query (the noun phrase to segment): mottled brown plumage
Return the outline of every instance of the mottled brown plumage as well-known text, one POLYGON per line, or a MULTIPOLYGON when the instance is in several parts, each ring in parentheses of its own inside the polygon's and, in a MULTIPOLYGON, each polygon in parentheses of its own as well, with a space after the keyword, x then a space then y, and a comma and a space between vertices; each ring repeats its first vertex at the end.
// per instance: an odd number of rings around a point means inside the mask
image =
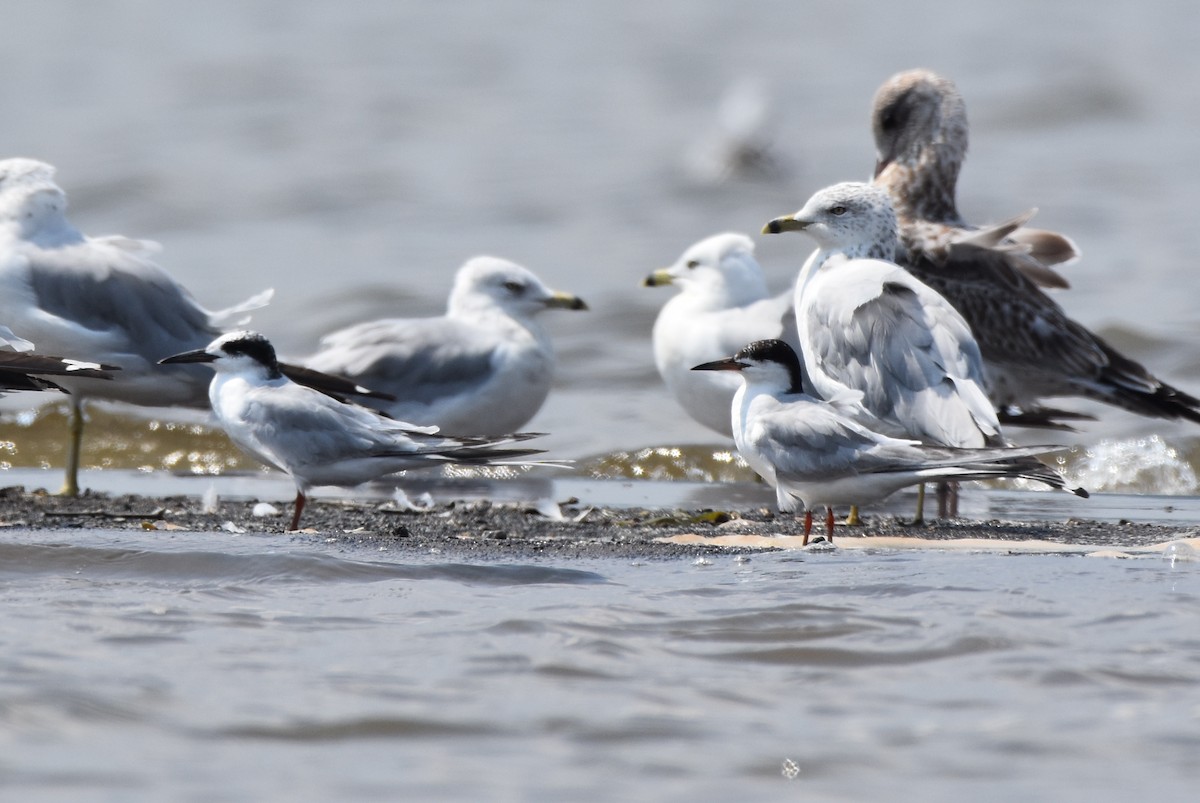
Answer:
POLYGON ((968 130, 964 103, 952 82, 926 70, 914 70, 893 75, 876 93, 872 123, 878 152, 875 184, 887 191, 898 214, 901 244, 896 261, 947 298, 971 325, 986 365, 989 397, 1003 411, 1029 415, 1045 423, 1049 413, 1068 418, 1074 414, 1039 407, 1041 399, 1056 396, 1085 396, 1147 416, 1200 421, 1200 400, 1158 380, 1141 365, 1125 357, 1071 317, 1040 288, 1067 285, 1050 267, 1078 256, 1069 238, 1024 226, 1029 214, 987 229, 972 228, 958 212, 955 199, 957 178, 967 149, 968 130))

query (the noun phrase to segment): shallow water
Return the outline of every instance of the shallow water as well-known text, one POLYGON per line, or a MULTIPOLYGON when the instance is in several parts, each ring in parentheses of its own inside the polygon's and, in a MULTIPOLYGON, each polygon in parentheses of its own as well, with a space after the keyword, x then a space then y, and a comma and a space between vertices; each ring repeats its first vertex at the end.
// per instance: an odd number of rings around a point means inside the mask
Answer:
MULTIPOLYGON (((880 81, 899 69, 927 65, 957 80, 972 116, 972 150, 960 184, 963 211, 975 221, 1002 220, 1037 205, 1037 225, 1070 233, 1084 252, 1059 300, 1077 318, 1184 390, 1200 392, 1193 262, 1200 245, 1195 129, 1200 112, 1199 5, 1165 0, 1097 12, 1094 3, 833 4, 680 2, 394 4, 42 2, 5 9, 2 152, 54 162, 81 229, 161 240, 161 262, 214 309, 274 285, 277 298, 253 320, 288 355, 304 354, 331 328, 373 317, 439 312, 457 265, 478 252, 510 257, 589 302, 591 312, 545 315, 561 360, 556 390, 530 426, 556 456, 579 459, 581 472, 505 485, 456 481, 448 493, 654 506, 769 505, 771 495, 729 459, 729 446, 680 414, 654 374, 648 335, 667 290, 640 289, 638 281, 700 238, 722 230, 754 231, 825 185, 870 174, 869 101, 880 81), (694 152, 712 142, 721 96, 743 79, 762 81, 774 115, 768 143, 781 171, 715 182, 688 167, 694 152)), ((1200 568, 1184 556, 1129 560, 920 552, 757 555, 748 561, 473 565, 360 551, 301 537, 79 531, 32 534, 5 528, 0 531, 0 791, 19 800, 866 800, 1192 800, 1200 775, 1200 568)), ((1101 418, 1060 441, 1080 447, 1063 459, 1073 480, 1101 493, 1087 501, 1020 491, 965 495, 966 516, 1156 521, 1187 528, 1199 521, 1197 429, 1068 402, 1101 418)), ((287 500, 287 483, 257 473, 222 440, 185 422, 95 411, 83 484, 112 492, 199 493, 197 483, 287 500)), ((13 411, 36 400, 9 396, 0 423, 0 480, 57 488, 61 420, 13 411)), ((773 286, 786 287, 811 245, 801 237, 755 237, 773 286)))
POLYGON ((530 800, 858 800, 894 797, 898 785, 931 800, 1185 800, 1200 780, 1200 640, 1200 564, 1186 560, 987 556, 953 553, 777 554, 647 563, 615 561, 465 565, 434 555, 402 558, 300 538, 99 532, 54 536, 8 532, 0 546, 2 779, 13 799, 212 800, 530 800))

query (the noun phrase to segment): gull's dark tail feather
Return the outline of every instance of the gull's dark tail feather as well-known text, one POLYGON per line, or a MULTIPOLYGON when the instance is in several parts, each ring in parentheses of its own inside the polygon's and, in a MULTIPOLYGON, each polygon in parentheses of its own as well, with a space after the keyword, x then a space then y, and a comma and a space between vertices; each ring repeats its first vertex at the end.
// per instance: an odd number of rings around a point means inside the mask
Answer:
POLYGON ((1200 400, 1159 380, 1140 364, 1118 353, 1097 337, 1098 344, 1102 349, 1109 363, 1098 377, 1094 398, 1143 415, 1172 419, 1184 419, 1200 424, 1200 400))
POLYGON ((0 390, 55 390, 69 392, 53 381, 44 377, 48 376, 93 378, 111 380, 113 376, 112 372, 120 369, 116 366, 75 361, 65 358, 28 352, 0 352, 0 390))
POLYGON ((1029 408, 1008 407, 997 410, 997 416, 1000 423, 1005 426, 1014 426, 1075 432, 1075 428, 1066 422, 1071 421, 1095 421, 1095 416, 1057 408, 1038 406, 1029 408))

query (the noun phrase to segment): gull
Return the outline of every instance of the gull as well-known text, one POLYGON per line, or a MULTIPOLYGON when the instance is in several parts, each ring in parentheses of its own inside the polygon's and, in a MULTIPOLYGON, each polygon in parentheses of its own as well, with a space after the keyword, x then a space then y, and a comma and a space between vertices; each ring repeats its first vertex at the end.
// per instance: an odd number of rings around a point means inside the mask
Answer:
POLYGON ((664 304, 653 326, 653 346, 656 368, 673 397, 695 421, 727 437, 732 437, 729 406, 740 383, 730 373, 695 373, 691 366, 731 354, 744 344, 756 340, 781 337, 793 318, 791 291, 771 297, 761 266, 755 259, 753 240, 741 233, 722 233, 704 239, 690 246, 671 267, 654 271, 643 282, 644 287, 677 286, 680 291, 664 304))
POLYGON ((555 360, 550 340, 536 317, 547 309, 587 310, 584 300, 568 293, 552 290, 528 269, 502 258, 482 256, 468 260, 457 272, 445 315, 436 317, 379 320, 349 327, 324 336, 319 351, 303 362, 310 368, 340 375, 395 397, 390 403, 367 402, 395 418, 419 425, 433 425, 460 435, 487 436, 507 434, 523 426, 538 412, 548 395, 554 376, 555 360))
MULTIPOLYGON (((932 480, 971 480, 1001 478, 1022 478, 1042 482, 1055 489, 1066 490, 1063 477, 1033 457, 1060 449, 1054 446, 960 448, 925 445, 916 440, 895 438, 861 425, 853 408, 860 403, 860 394, 844 394, 830 401, 820 400, 805 392, 804 371, 792 347, 778 339, 753 342, 729 358, 694 366, 697 371, 737 371, 742 381, 730 408, 735 444, 745 461, 776 490, 776 502, 782 513, 805 511, 803 544, 808 544, 814 508, 826 507, 826 538, 832 543, 834 505, 859 505, 877 501, 904 487, 932 480)), ((1086 499, 1088 492, 1078 487, 1070 491, 1086 499)))
POLYGON ((529 439, 532 434, 516 434, 495 438, 476 438, 438 435, 437 427, 420 427, 386 417, 373 410, 339 400, 290 380, 281 370, 272 344, 260 333, 239 330, 218 337, 206 347, 163 358, 163 365, 208 363, 215 373, 207 390, 215 418, 233 442, 256 459, 284 472, 294 481, 297 492, 290 530, 297 530, 308 492, 314 485, 354 486, 397 471, 453 463, 506 465, 540 450, 496 448, 504 444, 529 439))
MULTIPOLYGON (((39 350, 121 369, 113 381, 100 381, 94 375, 80 371, 56 381, 70 392, 69 436, 63 494, 74 495, 78 492, 78 470, 86 400, 98 398, 146 406, 207 406, 208 374, 199 366, 180 365, 165 369, 155 365, 164 356, 204 346, 221 333, 229 321, 268 303, 273 291, 268 290, 225 310, 214 312, 201 307, 189 291, 149 258, 157 251, 157 244, 119 236, 91 237, 79 232, 66 217, 67 195, 54 181, 55 168, 30 158, 0 159, 0 317, 8 326, 0 336, 9 341, 36 343, 39 350)), ((313 374, 304 379, 321 383, 332 392, 355 393, 357 385, 313 374)), ((288 365, 285 370, 298 373, 304 370, 288 365)))
POLYGON ((887 435, 915 439, 931 445, 975 448, 1004 444, 996 413, 984 390, 984 371, 979 349, 965 320, 946 299, 892 261, 897 242, 896 219, 886 193, 868 184, 848 182, 821 189, 795 214, 774 219, 765 226, 763 232, 804 231, 816 240, 818 247, 801 269, 795 288, 795 315, 806 374, 819 397, 832 398, 852 389, 863 393, 863 405, 881 422, 887 435))
POLYGON ((989 396, 1009 422, 1043 424, 1059 419, 1091 417, 1039 406, 1043 398, 1077 396, 1094 399, 1141 415, 1200 422, 1200 400, 1162 381, 1140 364, 1128 358, 1072 318, 1038 286, 1065 286, 1048 279, 1056 274, 1047 266, 1071 260, 1079 254, 1073 243, 1060 235, 1026 228, 1021 217, 1007 225, 978 230, 966 223, 955 206, 957 177, 966 153, 968 133, 965 105, 954 83, 927 70, 913 70, 891 77, 875 96, 872 122, 877 152, 874 184, 887 192, 898 214, 901 246, 896 259, 913 274, 945 296, 971 325, 987 367, 989 396))

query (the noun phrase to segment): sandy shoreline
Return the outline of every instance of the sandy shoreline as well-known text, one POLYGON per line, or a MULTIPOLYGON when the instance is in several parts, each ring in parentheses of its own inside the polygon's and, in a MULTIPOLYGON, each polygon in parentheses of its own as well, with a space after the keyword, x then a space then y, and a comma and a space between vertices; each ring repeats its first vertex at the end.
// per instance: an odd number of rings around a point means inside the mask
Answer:
MULTIPOLYGON (((542 556, 648 559, 746 553, 799 547, 802 523, 764 508, 724 511, 592 507, 573 502, 541 509, 525 503, 455 502, 439 504, 426 511, 402 511, 389 501, 323 501, 316 498, 305 510, 303 531, 286 536, 320 538, 323 542, 387 546, 389 550, 497 559, 542 556)), ((204 512, 200 499, 188 496, 149 497, 88 492, 73 500, 19 487, 0 488, 0 528, 36 531, 109 530, 220 532, 285 535, 291 505, 274 505, 278 512, 269 516, 254 515, 255 502, 221 501, 216 512, 204 512)), ((835 543, 844 547, 969 545, 1021 552, 1014 542, 1045 542, 1047 546, 1031 551, 1051 551, 1056 544, 1078 551, 1080 545, 1110 550, 1144 549, 1196 536, 1197 530, 1156 524, 1114 523, 1072 519, 1061 521, 932 521, 920 526, 907 525, 891 515, 867 516, 863 527, 836 526, 835 543)))

